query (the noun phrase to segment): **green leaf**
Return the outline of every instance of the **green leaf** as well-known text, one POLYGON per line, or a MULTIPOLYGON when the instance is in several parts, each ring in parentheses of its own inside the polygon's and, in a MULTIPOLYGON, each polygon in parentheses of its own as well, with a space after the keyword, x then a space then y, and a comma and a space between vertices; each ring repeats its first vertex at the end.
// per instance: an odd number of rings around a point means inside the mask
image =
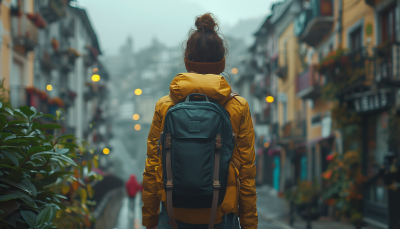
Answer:
POLYGON ((67 146, 65 147, 70 147, 79 148, 76 144, 72 143, 60 143, 57 145, 67 146))
POLYGON ((35 117, 37 118, 48 118, 55 119, 56 117, 50 114, 47 114, 43 115, 39 115, 35 117))
POLYGON ((7 157, 17 166, 19 166, 19 162, 17 158, 14 154, 10 153, 11 152, 2 151, 3 154, 7 157))
POLYGON ((33 128, 31 129, 62 129, 61 125, 55 124, 44 124, 42 125, 36 126, 33 128))
POLYGON ((5 125, 7 125, 7 120, 4 118, 0 116, 0 123, 3 128, 5 125))
POLYGON ((82 188, 78 190, 78 195, 80 196, 81 202, 82 204, 86 204, 87 198, 87 193, 86 189, 82 188))
POLYGON ((27 151, 27 155, 29 156, 35 153, 39 152, 46 151, 46 148, 42 146, 36 146, 31 148, 27 151))
POLYGON ((11 121, 7 123, 7 126, 10 126, 23 124, 27 124, 27 122, 22 120, 13 120, 15 121, 11 121))
POLYGON ((73 139, 76 137, 72 134, 67 134, 69 135, 64 135, 57 138, 57 142, 58 141, 65 139, 73 139))
POLYGON ((77 164, 70 158, 64 155, 58 155, 60 156, 55 156, 55 158, 56 158, 63 161, 71 164, 75 166, 77 166, 77 164))
POLYGON ((40 212, 37 217, 35 222, 35 226, 38 226, 46 223, 50 221, 53 214, 53 210, 51 206, 48 206, 40 212))
POLYGON ((36 198, 37 192, 36 187, 33 185, 29 179, 26 178, 24 179, 18 183, 19 185, 24 187, 28 190, 30 190, 34 198, 35 196, 36 198))
POLYGON ((28 194, 33 196, 32 191, 27 188, 27 187, 20 183, 16 183, 7 179, 4 178, 0 178, 0 181, 8 184, 15 187, 28 194))
POLYGON ((5 221, 9 224, 15 228, 16 228, 16 222, 14 217, 13 214, 10 214, 6 219, 5 217, 5 221))
POLYGON ((29 117, 30 122, 32 122, 35 117, 37 113, 37 111, 35 107, 31 106, 30 109, 33 113, 34 111, 34 114, 29 117))
POLYGON ((30 211, 20 211, 21 215, 23 218, 32 229, 35 228, 35 222, 37 217, 36 214, 30 211))
POLYGON ((26 194, 22 193, 17 193, 19 194, 13 193, 12 194, 8 194, 2 195, 0 197, 0 202, 6 201, 14 199, 23 198, 21 197, 26 197, 26 194))
POLYGON ((10 133, 1 133, 0 140, 1 141, 12 139, 17 137, 14 135, 15 134, 10 133))
POLYGON ((88 174, 92 169, 92 162, 93 161, 89 160, 87 162, 88 174))
POLYGON ((56 152, 58 154, 65 154, 69 152, 69 149, 65 148, 61 148, 63 149, 57 149, 56 152))
POLYGON ((4 109, 9 115, 14 116, 14 111, 6 107, 4 109))

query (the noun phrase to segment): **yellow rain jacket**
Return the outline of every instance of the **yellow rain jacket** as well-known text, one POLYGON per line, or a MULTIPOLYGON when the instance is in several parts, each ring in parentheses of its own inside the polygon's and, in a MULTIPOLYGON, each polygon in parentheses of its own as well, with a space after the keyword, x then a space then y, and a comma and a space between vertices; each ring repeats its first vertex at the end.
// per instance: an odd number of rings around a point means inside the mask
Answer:
MULTIPOLYGON (((240 186, 239 203, 241 229, 256 229, 258 224, 258 219, 256 203, 257 198, 256 194, 255 179, 256 171, 255 167, 254 130, 248 103, 245 99, 239 96, 233 96, 230 86, 223 76, 210 74, 181 73, 174 78, 170 86, 170 94, 161 98, 157 103, 155 107, 155 111, 147 142, 147 156, 145 168, 143 175, 143 189, 142 199, 144 204, 142 208, 142 222, 145 227, 157 226, 160 205, 160 201, 166 202, 166 194, 163 183, 161 159, 157 154, 157 144, 164 125, 164 118, 169 108, 178 103, 183 101, 189 94, 198 93, 207 95, 209 99, 217 102, 223 106, 229 113, 234 133, 237 135, 237 142, 238 148, 235 148, 233 155, 241 164, 240 168, 236 168, 232 162, 229 168, 228 185, 223 203, 218 207, 215 224, 220 223, 224 214, 232 213, 233 212, 239 214, 238 209, 237 190, 240 186), (237 184, 238 177, 240 181, 240 185, 237 184)), ((174 208, 175 218, 181 222, 193 224, 209 224, 211 208, 203 209, 190 209, 174 208)))

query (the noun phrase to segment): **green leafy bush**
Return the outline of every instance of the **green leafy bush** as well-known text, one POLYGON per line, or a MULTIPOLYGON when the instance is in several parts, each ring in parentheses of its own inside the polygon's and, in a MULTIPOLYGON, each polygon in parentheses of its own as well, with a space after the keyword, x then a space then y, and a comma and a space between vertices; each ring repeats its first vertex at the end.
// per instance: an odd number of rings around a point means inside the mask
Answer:
POLYGON ((99 178, 96 174, 90 172, 92 164, 97 165, 97 158, 92 154, 85 155, 87 151, 85 141, 77 139, 72 135, 61 135, 62 126, 56 123, 62 121, 61 112, 57 112, 57 117, 40 113, 33 107, 24 106, 18 109, 11 109, 0 104, 0 228, 42 229, 59 227, 66 228, 89 228, 93 219, 87 206, 89 204, 94 204, 87 201, 87 195, 93 195, 93 188, 82 180, 84 172, 91 178, 86 180, 89 182, 99 178), (91 162, 84 165, 77 165, 76 161, 83 156, 90 158, 91 162), (64 219, 70 219, 70 224, 62 225, 64 219), (77 144, 78 141, 83 144, 80 148, 77 144), (72 187, 66 192, 67 187, 72 187))

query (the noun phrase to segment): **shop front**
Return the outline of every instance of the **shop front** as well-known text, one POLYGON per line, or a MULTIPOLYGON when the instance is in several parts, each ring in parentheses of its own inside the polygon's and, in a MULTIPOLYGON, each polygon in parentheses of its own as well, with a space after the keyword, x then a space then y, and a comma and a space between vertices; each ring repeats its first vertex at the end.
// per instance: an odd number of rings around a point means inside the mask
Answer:
POLYGON ((362 117, 362 171, 367 180, 364 185, 363 212, 364 222, 379 228, 399 228, 400 224, 398 218, 400 204, 399 199, 400 191, 390 188, 387 181, 388 171, 384 168, 388 158, 399 158, 399 153, 395 143, 391 139, 391 135, 394 134, 391 127, 396 119, 400 119, 396 113, 396 101, 399 95, 395 89, 389 88, 384 89, 370 90, 365 92, 353 94, 348 101, 362 117))

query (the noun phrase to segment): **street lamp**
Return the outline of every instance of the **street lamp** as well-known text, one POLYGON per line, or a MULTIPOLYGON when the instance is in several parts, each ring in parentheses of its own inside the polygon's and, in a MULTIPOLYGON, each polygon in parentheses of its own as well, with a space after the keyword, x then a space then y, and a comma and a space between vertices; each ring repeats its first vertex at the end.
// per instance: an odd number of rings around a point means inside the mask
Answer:
POLYGON ((97 82, 100 81, 100 75, 97 74, 93 74, 91 79, 92 79, 93 82, 97 82))
POLYGON ((266 98, 266 102, 270 103, 274 102, 274 97, 272 96, 267 96, 266 98))
POLYGON ((142 94, 142 90, 138 88, 138 89, 135 90, 135 95, 141 95, 142 94))

